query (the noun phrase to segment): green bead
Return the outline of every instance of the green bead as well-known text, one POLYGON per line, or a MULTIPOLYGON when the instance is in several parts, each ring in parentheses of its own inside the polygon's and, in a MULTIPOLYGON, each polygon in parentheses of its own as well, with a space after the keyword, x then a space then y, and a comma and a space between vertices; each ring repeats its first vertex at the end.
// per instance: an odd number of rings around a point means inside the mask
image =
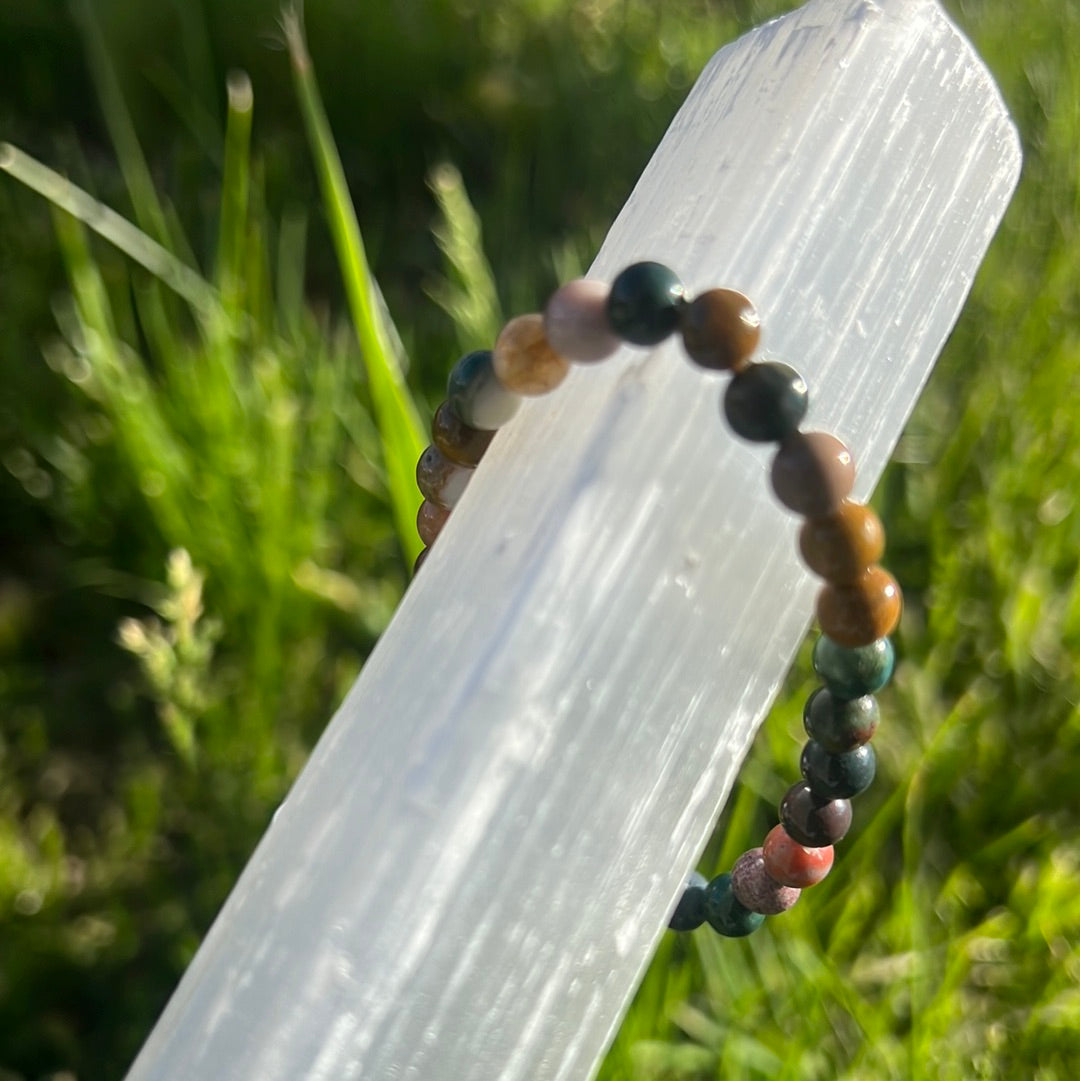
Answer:
POLYGON ((820 799, 848 799, 866 790, 872 782, 876 773, 876 754, 869 742, 843 754, 830 754, 818 741, 810 740, 805 744, 800 761, 801 771, 813 794, 820 799))
POLYGON ((875 693, 887 684, 892 675, 895 662, 895 653, 889 638, 881 638, 865 646, 850 648, 841 646, 825 635, 821 635, 815 644, 813 652, 813 667, 835 698, 849 700, 875 693))
POLYGON ((680 932, 693 930, 701 926, 706 921, 705 904, 705 892, 708 882, 699 872, 691 871, 687 879, 682 896, 669 922, 669 928, 680 932))
POLYGON ((753 912, 742 905, 735 896, 732 886, 732 875, 725 873, 712 880, 705 889, 704 906, 706 920, 715 931, 726 937, 745 937, 760 927, 765 918, 762 914, 753 912))
POLYGON ((668 268, 656 262, 641 262, 632 265, 621 272, 613 282, 607 301, 607 317, 612 330, 622 339, 632 344, 645 346, 658 344, 677 329, 680 308, 686 301, 685 289, 678 277, 668 268))
POLYGON ((787 365, 776 362, 763 362, 748 366, 734 375, 728 385, 723 398, 723 411, 728 424, 736 434, 748 440, 758 442, 780 441, 796 430, 806 414, 808 406, 808 389, 800 374, 787 365))
POLYGON ((486 432, 497 430, 514 416, 522 399, 517 395, 501 386, 494 374, 491 350, 479 350, 468 354, 459 360, 452 370, 448 379, 447 401, 451 410, 461 422, 471 428, 486 432))
POLYGON ((820 743, 831 753, 843 753, 869 741, 873 736, 879 722, 880 714, 876 699, 870 694, 853 699, 836 698, 828 689, 823 687, 815 691, 806 702, 803 716, 805 730, 810 737, 820 743))

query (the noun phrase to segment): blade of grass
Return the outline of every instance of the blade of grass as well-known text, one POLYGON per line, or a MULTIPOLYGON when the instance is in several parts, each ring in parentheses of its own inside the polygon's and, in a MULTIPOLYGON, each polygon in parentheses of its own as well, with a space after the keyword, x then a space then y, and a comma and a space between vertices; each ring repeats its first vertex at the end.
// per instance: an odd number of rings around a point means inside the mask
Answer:
POLYGON ((232 317, 238 315, 241 307, 245 278, 244 272, 250 174, 250 142, 253 108, 253 92, 251 83, 245 72, 233 71, 227 79, 227 97, 228 107, 225 142, 224 170, 218 243, 218 282, 222 290, 226 309, 232 317))
POLYGON ((385 461, 390 502, 402 547, 410 560, 421 548, 415 532, 415 513, 420 501, 415 482, 414 466, 426 443, 422 425, 390 343, 390 334, 383 321, 376 286, 370 272, 355 210, 348 191, 344 171, 320 96, 297 8, 288 8, 282 13, 282 25, 289 50, 296 88, 351 311, 367 374, 385 461))

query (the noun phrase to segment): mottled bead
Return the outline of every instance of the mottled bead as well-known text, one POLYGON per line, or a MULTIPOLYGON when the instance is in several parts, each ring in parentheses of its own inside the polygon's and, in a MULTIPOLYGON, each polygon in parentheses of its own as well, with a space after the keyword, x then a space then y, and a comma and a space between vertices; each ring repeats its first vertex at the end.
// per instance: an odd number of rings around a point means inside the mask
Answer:
POLYGON ((707 369, 737 371, 744 366, 757 348, 760 338, 760 322, 758 314, 750 300, 742 294, 734 290, 715 288, 700 294, 680 310, 680 326, 685 350, 692 361, 707 369))
POLYGON ((817 599, 816 613, 821 630, 830 638, 849 649, 867 645, 891 633, 899 622, 902 606, 902 593, 895 579, 881 567, 875 566, 865 571, 863 575, 851 584, 828 583, 820 592, 817 599))
POLYGON ((789 509, 806 516, 820 516, 832 512, 852 490, 855 477, 855 465, 850 451, 839 439, 825 432, 794 433, 784 440, 774 458, 771 470, 771 482, 778 499, 789 509))
POLYGON ((492 362, 495 375, 504 388, 518 394, 532 396, 544 394, 554 389, 564 380, 570 369, 570 362, 550 346, 544 333, 542 317, 538 314, 528 314, 514 318, 504 326, 495 343, 492 362))
POLYGON ((876 699, 869 694, 853 699, 838 698, 823 686, 816 690, 808 699, 804 708, 803 719, 806 733, 831 753, 843 753, 869 741, 873 736, 879 723, 880 713, 876 699))
POLYGON ((856 580, 882 557, 885 546, 885 534, 881 523, 877 516, 868 506, 852 501, 844 501, 832 514, 807 519, 800 530, 799 545, 803 560, 810 569, 828 581, 838 583, 849 583, 856 580))
POLYGON ((449 517, 450 511, 447 507, 441 506, 428 500, 421 503, 417 516, 417 530, 420 538, 426 546, 431 546, 441 531, 449 517))
POLYGON ((728 384, 723 399, 723 412, 728 424, 738 436, 756 442, 781 441, 794 432, 806 414, 808 406, 808 390, 805 382, 796 371, 787 365, 776 362, 763 362, 748 366, 734 375, 728 384))
POLYGON ((520 404, 520 397, 502 386, 493 371, 491 350, 479 350, 466 355, 452 369, 448 382, 447 400, 459 419, 470 427, 485 430, 496 430, 512 418, 520 404))
POLYGON ((745 937, 761 926, 765 919, 764 915, 750 911, 736 897, 733 890, 731 875, 725 873, 712 880, 705 889, 705 912, 706 920, 713 929, 725 937, 745 937))
POLYGON ((876 771, 876 755, 871 744, 863 744, 850 751, 833 755, 815 740, 809 740, 804 747, 800 760, 800 770, 816 797, 830 799, 848 799, 866 790, 873 781, 876 771))
POLYGON ((619 337, 614 333, 608 320, 607 305, 610 288, 606 283, 579 278, 562 286, 553 293, 543 312, 544 330, 548 342, 555 351, 575 362, 595 362, 611 356, 621 345, 619 337))
POLYGON ((429 446, 422 454, 417 464, 416 477, 418 487, 424 498, 445 507, 451 507, 456 504, 465 490, 473 473, 472 469, 455 464, 434 446, 429 446))
POLYGON ((751 911, 765 915, 776 915, 788 910, 797 902, 801 892, 798 888, 782 885, 770 877, 765 870, 763 849, 759 847, 748 851, 738 858, 731 872, 732 888, 736 898, 743 906, 751 911))
POLYGON ((669 929, 680 932, 693 930, 701 926, 706 921, 705 902, 705 890, 708 884, 707 878, 695 871, 691 871, 687 878, 682 895, 669 921, 669 929))
POLYGON ((679 311, 685 300, 685 288, 674 272, 659 263, 646 261, 634 264, 622 271, 613 281, 607 303, 607 317, 612 330, 622 339, 636 345, 646 346, 658 344, 676 330, 679 322, 679 311))
POLYGON ((892 675, 895 663, 895 651, 889 638, 882 638, 868 645, 855 648, 844 647, 823 634, 815 644, 812 657, 814 670, 836 698, 852 699, 877 692, 887 684, 892 675))
POLYGON ((414 576, 418 572, 428 556, 430 551, 428 548, 424 548, 418 555, 413 566, 413 572, 414 576))
POLYGON ((820 847, 808 847, 800 844, 790 836, 782 825, 776 825, 766 837, 763 846, 765 871, 775 880, 781 884, 802 889, 811 887, 825 878, 833 864, 834 850, 831 845, 820 847))
POLYGON ((852 806, 848 799, 822 799, 815 796, 809 784, 804 779, 789 788, 782 800, 779 809, 780 821, 791 838, 797 843, 810 848, 820 848, 835 844, 847 834, 852 822, 852 806))
POLYGON ((475 467, 484 455, 494 435, 494 431, 471 428, 460 419, 448 403, 444 401, 437 409, 432 421, 432 442, 445 456, 457 464, 469 467, 475 467))

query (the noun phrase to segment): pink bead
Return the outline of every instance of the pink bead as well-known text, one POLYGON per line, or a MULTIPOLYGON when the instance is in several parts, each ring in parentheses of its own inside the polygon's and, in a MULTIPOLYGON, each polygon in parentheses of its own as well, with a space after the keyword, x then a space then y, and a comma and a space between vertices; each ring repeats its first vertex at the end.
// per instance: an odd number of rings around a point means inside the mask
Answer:
POLYGON ((550 346, 558 353, 575 362, 586 362, 602 360, 613 354, 622 343, 611 329, 607 318, 606 305, 610 288, 606 283, 578 278, 562 286, 550 297, 544 312, 544 332, 550 346))
POLYGON ((782 885, 770 877, 765 869, 763 849, 759 846, 743 854, 736 862, 731 872, 733 891, 737 900, 750 911, 766 915, 775 915, 788 910, 797 902, 801 893, 799 888, 782 885))
POLYGON ((854 487, 855 467, 850 450, 838 439, 829 433, 813 431, 808 433, 797 432, 785 439, 774 457, 771 472, 772 487, 779 500, 788 508, 807 517, 819 517, 835 512, 854 487))

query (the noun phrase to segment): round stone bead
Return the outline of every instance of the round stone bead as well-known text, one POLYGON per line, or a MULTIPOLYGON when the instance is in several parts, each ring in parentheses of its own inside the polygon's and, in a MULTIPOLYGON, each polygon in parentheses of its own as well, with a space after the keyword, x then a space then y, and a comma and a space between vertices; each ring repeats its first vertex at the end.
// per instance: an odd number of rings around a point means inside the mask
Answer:
POLYGON ((835 510, 852 489, 855 477, 855 465, 850 451, 839 439, 826 432, 795 433, 786 438, 775 455, 771 470, 771 481, 775 494, 784 505, 797 513, 812 517, 822 516, 835 510))
POLYGON ((807 520, 800 529, 799 544, 803 560, 810 569, 828 581, 845 584, 855 581, 883 556, 885 545, 885 534, 879 518, 869 507, 859 503, 845 500, 832 514, 807 520))
POLYGON ((782 825, 777 825, 767 835, 763 845, 764 867, 767 874, 781 884, 802 889, 816 885, 827 875, 833 864, 834 850, 831 845, 820 847, 807 847, 796 842, 786 831, 782 825))
POLYGON ((429 548, 424 548, 418 555, 413 566, 413 574, 415 575, 420 569, 423 564, 426 560, 429 554, 429 548))
POLYGON ((570 367, 569 361, 550 346, 544 333, 542 315, 528 314, 514 318, 504 326, 497 339, 493 351, 493 369, 498 380, 507 389, 517 394, 532 396, 544 394, 554 389, 565 379, 570 367))
POLYGON ((455 464, 433 445, 425 449, 418 462, 416 472, 417 485, 424 498, 445 508, 453 507, 464 493, 474 470, 455 464))
POLYGON ((738 858, 731 872, 732 888, 736 898, 743 906, 751 911, 765 915, 776 915, 788 910, 797 902, 801 892, 798 888, 782 885, 770 877, 765 871, 763 849, 759 847, 748 851, 738 858))
POLYGON ((732 884, 732 875, 724 873, 712 880, 705 889, 704 907, 706 920, 713 929, 725 937, 745 937, 761 926, 765 919, 764 915, 750 911, 735 896, 732 884))
POLYGON ((701 293, 680 310, 680 326, 685 350, 692 361, 707 369, 737 371, 744 367, 756 349, 760 339, 760 322, 758 314, 750 300, 742 294, 733 290, 718 288, 701 293))
POLYGON ((417 530, 420 538, 427 547, 432 545, 448 519, 450 514, 449 508, 441 506, 426 499, 420 506, 417 516, 417 530))
POLYGON ((723 397, 723 411, 728 424, 736 434, 748 440, 758 442, 780 441, 796 431, 808 409, 808 390, 805 382, 797 372, 787 365, 776 362, 763 362, 745 367, 730 380, 723 397))
POLYGON ((780 821, 789 836, 797 843, 810 848, 822 848, 837 843, 848 833, 852 820, 852 806, 848 799, 823 800, 815 796, 809 784, 804 780, 792 786, 783 797, 779 809, 780 821))
POLYGON ((668 268, 656 262, 639 262, 623 270, 613 281, 607 303, 607 316, 610 327, 619 337, 632 344, 646 346, 658 344, 677 329, 681 307, 685 302, 685 289, 678 277, 668 268))
POLYGON ((814 669, 835 698, 852 699, 877 692, 887 684, 892 675, 895 663, 895 651, 889 638, 882 638, 868 645, 855 648, 843 647, 823 633, 814 645, 812 660, 814 669))
POLYGON ((869 741, 873 736, 879 723, 880 713, 876 699, 869 694, 853 699, 844 699, 834 696, 826 687, 816 690, 807 700, 803 714, 804 726, 808 735, 819 743, 830 753, 844 753, 869 741))
POLYGON ((607 304, 610 288, 606 283, 578 278, 562 286, 551 295, 543 314, 544 331, 549 345, 558 353, 574 362, 593 362, 605 359, 613 354, 621 344, 619 337, 612 331, 607 314, 607 304))
POLYGON ((463 423, 473 428, 491 431, 499 428, 513 417, 520 404, 520 396, 504 388, 495 376, 491 351, 481 350, 465 355, 454 367, 449 375, 447 399, 454 412, 463 423))
POLYGON ((693 870, 688 876, 684 887, 684 891, 669 921, 669 928, 675 931, 691 931, 701 926, 706 921, 705 902, 705 889, 708 884, 707 878, 693 870))
POLYGON ((445 456, 457 464, 469 467, 475 467, 484 455, 494 435, 494 431, 475 429, 467 426, 458 416, 445 400, 437 409, 432 421, 432 442, 445 456))
POLYGON ((881 567, 875 566, 867 569, 861 577, 851 584, 828 583, 819 593, 816 608, 818 621, 823 632, 833 640, 846 647, 853 648, 867 645, 891 633, 899 622, 902 606, 902 593, 895 579, 881 567))
POLYGON ((873 781, 876 771, 876 755, 871 744, 863 744, 850 751, 838 754, 829 753, 817 740, 809 740, 804 747, 800 761, 800 769, 815 796, 822 799, 847 799, 866 790, 873 781))

